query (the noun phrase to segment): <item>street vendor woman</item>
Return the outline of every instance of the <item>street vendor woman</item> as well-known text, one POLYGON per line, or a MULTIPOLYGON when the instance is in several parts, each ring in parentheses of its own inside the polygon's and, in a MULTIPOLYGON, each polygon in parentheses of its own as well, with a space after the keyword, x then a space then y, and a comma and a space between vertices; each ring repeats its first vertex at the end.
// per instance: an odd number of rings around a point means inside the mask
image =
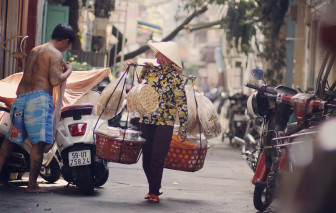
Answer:
POLYGON ((159 107, 154 113, 144 116, 140 120, 140 129, 142 132, 142 137, 147 140, 142 149, 143 157, 143 168, 149 184, 149 191, 144 197, 151 202, 157 203, 160 201, 159 196, 163 192, 160 192, 162 178, 165 158, 169 149, 173 133, 175 118, 178 117, 179 123, 179 136, 182 143, 186 138, 187 108, 187 103, 185 89, 186 81, 182 74, 182 63, 179 54, 177 42, 159 42, 147 44, 154 52, 159 66, 154 67, 152 63, 146 62, 141 72, 140 77, 143 79, 159 93, 159 107))

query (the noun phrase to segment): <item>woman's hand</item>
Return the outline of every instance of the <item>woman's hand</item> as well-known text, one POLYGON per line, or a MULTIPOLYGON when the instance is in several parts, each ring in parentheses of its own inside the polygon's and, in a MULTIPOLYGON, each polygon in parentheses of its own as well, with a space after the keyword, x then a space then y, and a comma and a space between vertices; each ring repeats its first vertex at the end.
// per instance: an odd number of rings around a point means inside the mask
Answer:
POLYGON ((180 142, 184 142, 186 139, 186 133, 179 133, 179 136, 178 134, 180 141, 180 142))
POLYGON ((145 66, 143 66, 141 73, 141 74, 145 75, 144 74, 151 69, 155 68, 154 67, 153 63, 149 62, 144 62, 145 66))

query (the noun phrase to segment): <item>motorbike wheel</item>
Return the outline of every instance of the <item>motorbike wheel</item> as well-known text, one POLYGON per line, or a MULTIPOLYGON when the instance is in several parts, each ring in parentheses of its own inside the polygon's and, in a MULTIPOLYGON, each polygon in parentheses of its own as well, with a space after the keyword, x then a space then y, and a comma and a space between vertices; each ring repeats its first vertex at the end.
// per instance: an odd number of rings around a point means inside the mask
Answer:
POLYGON ((254 207, 261 212, 266 210, 269 207, 273 200, 273 196, 269 193, 264 183, 257 183, 256 182, 255 187, 253 198, 254 207))
POLYGON ((93 178, 91 173, 92 173, 90 166, 80 166, 82 167, 78 168, 78 180, 76 185, 80 190, 83 195, 91 195, 94 191, 94 178, 93 178))
POLYGON ((49 165, 47 167, 43 165, 41 167, 40 176, 49 183, 54 183, 59 180, 59 179, 61 175, 61 171, 60 166, 56 158, 53 158, 49 165))
POLYGON ((103 177, 98 180, 95 178, 95 182, 94 185, 95 187, 99 187, 103 185, 107 182, 109 175, 109 170, 107 170, 103 177))

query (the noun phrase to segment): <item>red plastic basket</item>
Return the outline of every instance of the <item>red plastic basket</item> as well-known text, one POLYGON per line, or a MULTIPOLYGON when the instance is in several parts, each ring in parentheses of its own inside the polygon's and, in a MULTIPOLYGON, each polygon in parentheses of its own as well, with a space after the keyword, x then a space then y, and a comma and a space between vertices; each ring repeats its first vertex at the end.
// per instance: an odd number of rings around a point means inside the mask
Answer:
POLYGON ((194 172, 199 170, 203 167, 208 147, 200 148, 182 148, 180 147, 170 146, 169 150, 165 159, 165 162, 164 167, 170 169, 184 171, 190 172, 194 172))
POLYGON ((96 153, 97 157, 113 162, 125 164, 132 164, 137 163, 137 162, 139 158, 142 147, 142 145, 146 142, 142 141, 134 141, 124 140, 124 142, 122 138, 115 138, 107 136, 108 135, 100 134, 96 133, 96 153))

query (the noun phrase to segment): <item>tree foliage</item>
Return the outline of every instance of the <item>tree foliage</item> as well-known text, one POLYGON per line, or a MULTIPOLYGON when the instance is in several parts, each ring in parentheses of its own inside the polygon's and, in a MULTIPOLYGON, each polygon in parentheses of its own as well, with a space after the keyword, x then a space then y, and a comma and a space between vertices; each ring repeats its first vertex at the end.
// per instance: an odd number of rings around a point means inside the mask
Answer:
POLYGON ((212 0, 208 1, 198 0, 183 0, 186 10, 190 10, 198 7, 207 2, 214 5, 227 5, 228 10, 224 17, 222 17, 223 21, 222 27, 225 29, 228 42, 234 46, 237 50, 247 54, 251 51, 252 43, 252 38, 255 37, 258 28, 265 38, 263 42, 257 41, 256 46, 258 47, 262 45, 263 48, 258 49, 259 51, 259 56, 271 64, 272 69, 266 69, 266 79, 272 84, 279 84, 284 79, 281 71, 285 64, 286 51, 285 42, 280 35, 280 30, 283 24, 288 8, 289 0, 212 0))
POLYGON ((288 8, 288 0, 278 0, 264 1, 260 0, 259 3, 260 7, 261 21, 262 24, 261 31, 264 35, 266 39, 263 44, 264 48, 263 52, 261 54, 262 58, 266 59, 266 60, 271 62, 271 66, 273 69, 266 70, 266 76, 271 85, 275 85, 281 83, 283 80, 283 74, 281 71, 285 65, 286 51, 286 44, 284 39, 280 37, 280 30, 284 22, 285 16, 287 12, 288 8))
POLYGON ((226 29, 227 35, 227 39, 230 43, 232 40, 236 48, 239 49, 247 55, 251 48, 250 42, 252 37, 256 35, 256 23, 253 21, 255 18, 253 13, 256 8, 254 2, 248 1, 242 1, 238 2, 232 1, 234 2, 228 2, 228 11, 224 20, 224 26, 226 29))

